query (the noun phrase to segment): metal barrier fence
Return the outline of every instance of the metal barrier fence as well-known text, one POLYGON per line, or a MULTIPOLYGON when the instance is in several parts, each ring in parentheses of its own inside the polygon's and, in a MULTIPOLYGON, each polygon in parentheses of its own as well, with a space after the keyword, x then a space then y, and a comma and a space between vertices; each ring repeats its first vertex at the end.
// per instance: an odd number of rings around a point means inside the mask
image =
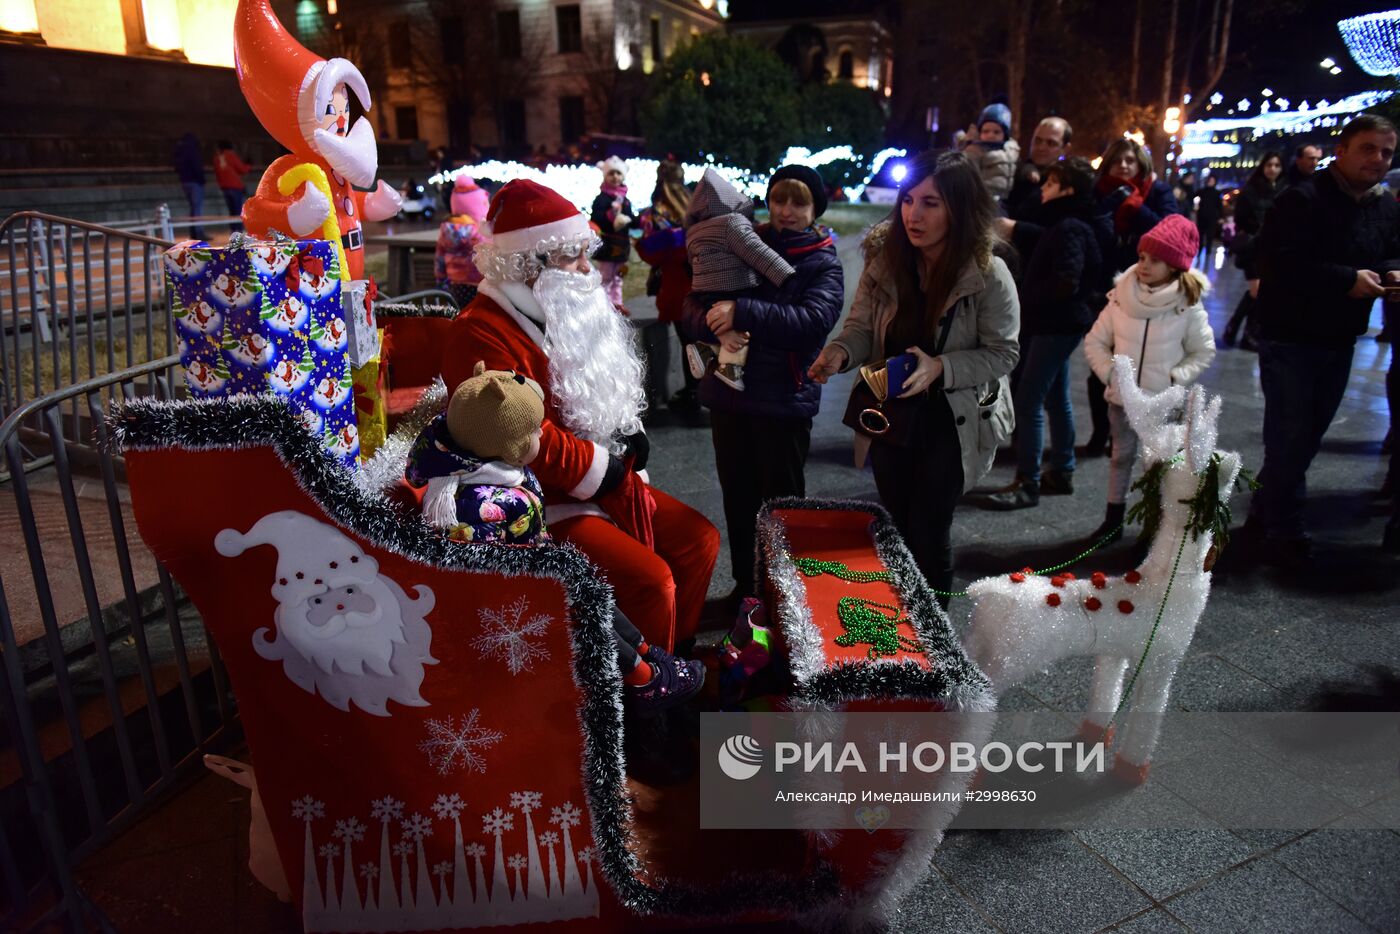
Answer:
MULTIPOLYGON (((137 534, 125 497, 123 460, 106 450, 104 415, 113 402, 140 396, 170 399, 183 393, 175 333, 163 293, 162 253, 178 237, 177 229, 209 218, 170 223, 167 211, 144 231, 124 230, 25 211, 0 224, 0 586, 0 931, 57 922, 69 930, 112 929, 75 881, 73 868, 139 818, 153 800, 199 764, 202 752, 229 747, 239 736, 235 704, 220 659, 197 614, 137 534)), ((383 299, 386 315, 456 312, 449 294, 433 291, 383 299)))
POLYGON ((166 356, 125 370, 91 379, 23 404, 0 423, 0 439, 28 565, 30 589, 22 586, 19 573, 0 576, 0 698, 10 748, 0 748, 0 864, 10 921, 31 920, 37 905, 53 900, 48 915, 74 929, 107 925, 74 883, 71 869, 131 823, 207 749, 224 747, 237 734, 234 704, 218 653, 162 564, 147 552, 122 501, 122 461, 106 450, 104 414, 112 400, 133 398, 152 383, 156 398, 169 398, 176 357, 166 356), (93 461, 85 467, 70 458, 62 411, 80 407, 94 430, 93 461), (26 470, 20 438, 21 426, 42 424, 53 464, 44 471, 26 470), (85 486, 100 483, 101 496, 86 493, 85 486))
MULTIPOLYGON (((162 253, 178 238, 199 227, 237 224, 237 217, 172 219, 166 205, 159 205, 153 219, 119 227, 98 225, 35 212, 18 212, 0 222, 0 419, 32 400, 78 382, 175 353, 178 339, 165 302, 162 253)), ((64 439, 86 447, 91 428, 75 399, 63 416, 64 439)), ((25 428, 42 432, 42 426, 26 424, 25 428)), ((39 459, 26 454, 25 464, 39 459)), ((154 389, 154 373, 146 388, 154 389)))

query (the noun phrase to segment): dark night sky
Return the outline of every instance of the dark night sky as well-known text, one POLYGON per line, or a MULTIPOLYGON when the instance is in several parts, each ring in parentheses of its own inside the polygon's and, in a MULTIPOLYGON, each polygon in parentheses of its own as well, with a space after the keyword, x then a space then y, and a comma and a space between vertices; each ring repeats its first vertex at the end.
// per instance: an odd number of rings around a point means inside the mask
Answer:
MULTIPOLYGON (((1230 61, 1219 87, 1228 106, 1246 95, 1257 104, 1259 91, 1266 86, 1293 102, 1340 99, 1350 93, 1385 86, 1386 79, 1373 77, 1362 71, 1352 60, 1335 24, 1341 18, 1393 8, 1395 1, 1373 0, 1369 3, 1352 0, 1295 0, 1291 4, 1262 0, 1237 0, 1237 13, 1232 37, 1230 61), (1319 66, 1319 62, 1330 55, 1344 71, 1335 77, 1319 66), (1285 8, 1288 12, 1261 14, 1253 11, 1266 7, 1285 8)), ((1190 0, 1185 0, 1183 12, 1190 7, 1190 0)))

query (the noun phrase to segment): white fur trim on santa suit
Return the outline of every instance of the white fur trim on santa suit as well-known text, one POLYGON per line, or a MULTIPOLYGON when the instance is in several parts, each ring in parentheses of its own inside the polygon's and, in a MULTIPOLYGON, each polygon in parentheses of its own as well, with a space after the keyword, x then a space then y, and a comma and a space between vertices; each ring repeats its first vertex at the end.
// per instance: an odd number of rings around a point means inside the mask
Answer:
POLYGON ((399 192, 386 184, 383 180, 379 180, 376 189, 367 195, 364 202, 365 218, 370 221, 380 221, 387 220, 398 214, 402 204, 402 198, 399 192))
POLYGON ((501 253, 515 253, 535 250, 542 242, 549 241, 565 242, 582 239, 592 236, 592 230, 587 217, 581 213, 556 221, 536 226, 503 232, 492 232, 491 239, 494 248, 501 253))
POLYGON ((478 291, 494 302, 518 324, 527 337, 543 350, 545 342, 544 334, 535 320, 521 312, 517 307, 511 296, 519 297, 527 307, 533 306, 530 314, 538 316, 538 322, 543 322, 543 312, 527 287, 517 283, 506 283, 483 280, 478 287, 478 291), (511 288, 508 295, 506 288, 518 285, 524 288, 529 297, 528 304, 523 301, 525 297, 518 288, 511 288))
POLYGON ((595 442, 593 446, 593 456, 588 469, 583 477, 575 487, 567 492, 570 497, 581 500, 586 500, 596 494, 607 472, 610 456, 608 450, 595 442))
POLYGON ((292 234, 298 237, 306 237, 320 230, 322 225, 330 215, 331 209, 330 203, 320 189, 311 184, 306 184, 300 198, 288 206, 288 221, 292 234))

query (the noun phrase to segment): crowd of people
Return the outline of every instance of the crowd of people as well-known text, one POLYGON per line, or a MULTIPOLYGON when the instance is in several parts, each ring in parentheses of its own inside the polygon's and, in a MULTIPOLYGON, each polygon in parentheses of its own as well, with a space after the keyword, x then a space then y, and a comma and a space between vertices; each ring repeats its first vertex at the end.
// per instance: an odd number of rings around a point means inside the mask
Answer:
MULTIPOLYGON (((1202 302, 1209 283, 1197 265, 1213 248, 1222 203, 1216 185, 1158 179, 1147 151, 1130 137, 1113 141, 1095 166, 1072 151, 1072 126, 1060 116, 1038 123, 1025 162, 1011 161, 1010 113, 993 104, 959 150, 923 153, 910 161, 893 212, 864 239, 864 267, 842 328, 844 277, 830 231, 819 223, 829 196, 815 170, 785 165, 769 180, 766 223, 754 226, 754 203, 713 171, 690 192, 676 163, 662 163, 648 207, 633 209, 621 160, 604 161, 599 195, 588 215, 534 181, 510 181, 487 203, 469 179, 458 183, 446 279, 470 285, 442 364, 449 388, 499 370, 537 387, 539 416, 504 476, 527 468, 543 508, 541 529, 517 519, 530 540, 541 531, 580 547, 607 575, 636 634, 619 635, 638 705, 665 706, 695 687, 692 664, 668 653, 694 636, 719 549, 719 531, 704 516, 648 483, 643 368, 621 313, 617 266, 629 258, 634 228, 660 314, 686 346, 690 373, 669 404, 688 419, 707 408, 735 583, 730 607, 755 595, 755 516, 766 499, 805 494, 804 470, 823 385, 838 372, 860 371, 844 420, 854 429, 858 462, 870 461, 879 495, 929 583, 945 602, 953 587, 953 508, 987 475, 998 448, 1014 440, 1018 472, 1012 486, 976 500, 987 509, 1021 509, 1073 491, 1077 451, 1068 375, 1076 352, 1087 359, 1093 432, 1080 456, 1111 456, 1104 522, 1087 539, 1102 543, 1121 537, 1138 444, 1112 381, 1114 355, 1128 356, 1145 390, 1193 383, 1212 365, 1217 343, 1202 302)), ((1366 331, 1373 300, 1400 294, 1400 205, 1378 186, 1396 150, 1396 129, 1381 117, 1361 116, 1342 128, 1330 166, 1317 171, 1320 147, 1305 144, 1287 168, 1280 153, 1266 153, 1238 198, 1235 253, 1249 287, 1221 342, 1233 344, 1241 330, 1258 350, 1265 407, 1261 483, 1241 535, 1256 559, 1293 567, 1310 553, 1303 515, 1307 471, 1347 385, 1355 339, 1366 331)), ((461 537, 479 536, 483 505, 469 497, 464 516, 439 508, 438 522, 461 537)), ((1391 520, 1384 545, 1400 549, 1400 525, 1391 520)), ((451 448, 453 436, 439 425, 435 443, 451 448)))

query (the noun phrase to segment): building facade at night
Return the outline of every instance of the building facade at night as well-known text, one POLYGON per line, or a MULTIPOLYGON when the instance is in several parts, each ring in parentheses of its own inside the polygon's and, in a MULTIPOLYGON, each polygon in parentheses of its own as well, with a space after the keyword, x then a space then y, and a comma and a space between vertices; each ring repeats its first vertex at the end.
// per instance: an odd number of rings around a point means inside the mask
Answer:
POLYGON ((471 147, 503 155, 522 156, 540 147, 553 154, 585 134, 635 135, 636 107, 644 75, 651 73, 680 43, 725 25, 716 0, 581 0, 577 3, 547 3, 536 0, 498 0, 476 3, 441 0, 399 0, 379 3, 341 2, 333 14, 322 4, 300 0, 278 10, 308 46, 324 53, 344 55, 361 65, 375 97, 374 119, 382 139, 416 140, 462 152, 471 147))

